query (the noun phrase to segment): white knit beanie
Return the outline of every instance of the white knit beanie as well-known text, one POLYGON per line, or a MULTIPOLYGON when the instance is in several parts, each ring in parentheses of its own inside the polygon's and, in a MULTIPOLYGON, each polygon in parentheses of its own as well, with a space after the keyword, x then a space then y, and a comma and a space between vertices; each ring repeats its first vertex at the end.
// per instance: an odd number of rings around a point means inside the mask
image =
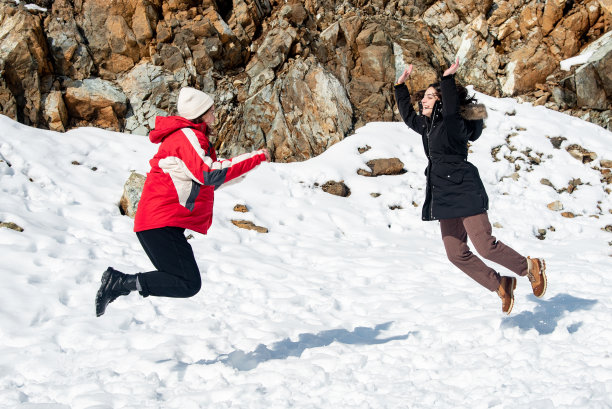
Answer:
POLYGON ((189 87, 185 87, 180 90, 177 102, 177 107, 178 115, 190 120, 198 118, 212 107, 214 103, 214 101, 212 97, 205 93, 196 89, 189 87))

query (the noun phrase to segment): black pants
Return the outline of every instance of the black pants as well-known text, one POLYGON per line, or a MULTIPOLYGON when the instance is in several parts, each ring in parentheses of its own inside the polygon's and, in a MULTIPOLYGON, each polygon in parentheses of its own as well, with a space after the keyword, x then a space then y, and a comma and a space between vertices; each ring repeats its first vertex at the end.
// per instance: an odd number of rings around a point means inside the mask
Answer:
POLYGON ((138 274, 138 280, 142 289, 140 294, 145 297, 149 295, 182 298, 191 297, 198 293, 201 287, 201 276, 192 249, 185 236, 183 228, 171 227, 160 228, 137 232, 137 236, 146 253, 157 270, 138 274))

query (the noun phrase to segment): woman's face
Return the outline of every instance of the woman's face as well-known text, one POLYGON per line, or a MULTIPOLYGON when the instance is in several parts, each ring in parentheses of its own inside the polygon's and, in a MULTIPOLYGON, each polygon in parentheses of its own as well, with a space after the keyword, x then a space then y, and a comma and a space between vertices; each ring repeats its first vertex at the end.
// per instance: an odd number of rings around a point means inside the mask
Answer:
POLYGON ((215 107, 213 105, 202 117, 203 122, 205 122, 208 128, 212 128, 212 126, 215 121, 215 116, 214 111, 215 107))
POLYGON ((428 117, 430 117, 432 113, 435 102, 440 99, 434 87, 429 87, 425 92, 424 96, 421 101, 422 109, 422 114, 428 117))

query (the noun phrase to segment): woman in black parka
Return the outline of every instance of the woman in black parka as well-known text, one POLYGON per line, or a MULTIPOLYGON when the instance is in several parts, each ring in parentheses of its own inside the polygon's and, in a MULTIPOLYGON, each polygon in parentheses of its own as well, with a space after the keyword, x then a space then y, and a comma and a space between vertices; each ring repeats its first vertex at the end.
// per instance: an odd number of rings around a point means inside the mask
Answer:
POLYGON ((476 104, 474 98, 468 96, 466 89, 455 84, 454 75, 460 66, 458 58, 444 73, 440 83, 430 85, 424 92, 419 104, 420 112, 414 110, 410 94, 404 83, 412 72, 412 64, 403 72, 395 86, 395 95, 400 114, 407 125, 421 135, 428 164, 425 173, 427 178, 426 195, 422 211, 422 220, 439 220, 444 244, 449 260, 478 283, 491 291, 496 291, 502 300, 502 311, 509 314, 514 304, 515 277, 501 276, 470 251, 467 242, 468 236, 480 255, 505 267, 520 276, 528 276, 535 296, 542 297, 546 291, 547 281, 545 273, 545 263, 543 259, 524 257, 492 236, 492 229, 487 215, 488 197, 476 167, 468 161, 468 141, 475 141, 481 134, 486 111, 483 105, 476 104))

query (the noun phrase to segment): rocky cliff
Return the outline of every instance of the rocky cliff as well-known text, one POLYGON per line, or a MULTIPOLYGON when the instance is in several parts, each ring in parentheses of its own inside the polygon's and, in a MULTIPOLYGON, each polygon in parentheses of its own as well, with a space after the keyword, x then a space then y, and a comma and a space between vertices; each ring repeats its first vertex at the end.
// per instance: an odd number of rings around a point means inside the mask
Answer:
POLYGON ((366 122, 399 120, 392 93, 393 83, 405 65, 412 63, 416 69, 408 85, 415 90, 432 83, 456 55, 463 61, 457 78, 489 95, 516 97, 581 116, 610 129, 612 90, 612 0, 368 0, 169 0, 40 0, 31 2, 0 0, 0 112, 25 124, 62 131, 71 127, 89 125, 145 135, 153 126, 155 116, 173 113, 177 89, 188 84, 215 95, 219 122, 213 140, 220 153, 226 156, 267 145, 276 161, 300 161, 319 154, 366 122), (560 62, 580 53, 597 40, 601 43, 568 71, 561 70, 560 62))

